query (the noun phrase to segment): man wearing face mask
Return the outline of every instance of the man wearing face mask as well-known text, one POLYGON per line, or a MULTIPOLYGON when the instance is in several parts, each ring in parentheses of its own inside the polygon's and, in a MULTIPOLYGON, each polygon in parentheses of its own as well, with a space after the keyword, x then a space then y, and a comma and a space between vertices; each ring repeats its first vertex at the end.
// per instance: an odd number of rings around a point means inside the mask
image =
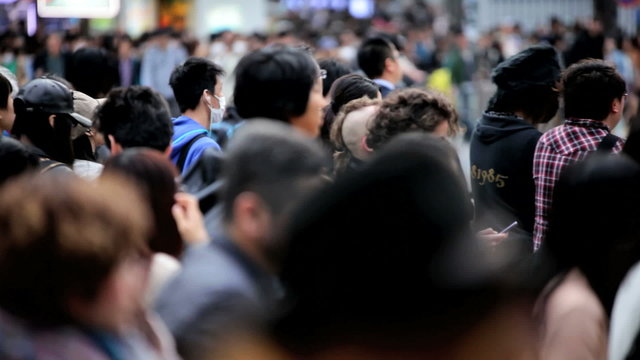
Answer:
POLYGON ((222 121, 226 104, 222 90, 224 71, 214 63, 206 59, 193 57, 189 59, 183 64, 177 67, 173 72, 169 81, 182 115, 172 120, 174 127, 174 134, 172 138, 172 149, 170 157, 179 170, 183 175, 194 164, 205 150, 212 147, 220 151, 220 146, 208 136, 212 125, 222 121))

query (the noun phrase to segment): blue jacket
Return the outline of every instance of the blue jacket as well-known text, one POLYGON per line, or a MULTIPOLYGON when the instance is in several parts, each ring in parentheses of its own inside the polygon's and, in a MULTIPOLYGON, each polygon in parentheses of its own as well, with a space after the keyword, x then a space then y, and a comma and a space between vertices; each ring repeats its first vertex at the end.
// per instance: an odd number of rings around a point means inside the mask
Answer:
POLYGON ((197 161, 205 149, 213 147, 220 152, 220 146, 212 139, 208 136, 208 130, 191 118, 185 116, 181 116, 172 120, 174 127, 174 134, 172 138, 172 149, 170 157, 173 163, 177 165, 179 159, 185 145, 191 141, 195 137, 201 134, 207 135, 195 141, 191 146, 187 155, 183 168, 178 170, 183 174, 197 161))

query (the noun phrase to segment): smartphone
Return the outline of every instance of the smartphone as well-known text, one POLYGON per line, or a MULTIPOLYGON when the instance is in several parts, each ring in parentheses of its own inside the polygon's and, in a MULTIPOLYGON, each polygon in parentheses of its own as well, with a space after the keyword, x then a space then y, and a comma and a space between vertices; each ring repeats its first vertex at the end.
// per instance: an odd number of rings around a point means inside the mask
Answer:
POLYGON ((515 221, 514 222, 498 233, 501 233, 499 234, 506 233, 512 229, 514 227, 518 225, 518 223, 519 222, 515 221))

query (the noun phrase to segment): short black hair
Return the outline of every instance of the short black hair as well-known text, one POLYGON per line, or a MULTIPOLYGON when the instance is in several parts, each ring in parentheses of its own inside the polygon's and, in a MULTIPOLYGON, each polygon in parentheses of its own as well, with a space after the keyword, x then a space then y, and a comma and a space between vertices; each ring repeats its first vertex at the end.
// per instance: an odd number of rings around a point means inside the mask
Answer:
POLYGON ((341 77, 352 72, 349 67, 345 63, 341 62, 334 58, 328 58, 317 61, 320 68, 326 71, 326 77, 323 81, 323 96, 327 96, 331 87, 336 80, 341 77))
POLYGON ((309 99, 309 95, 319 73, 318 65, 308 52, 302 49, 283 46, 271 46, 251 53, 242 58, 235 69, 236 81, 234 95, 234 101, 239 115, 245 119, 261 117, 289 122, 290 118, 304 114, 309 99))
POLYGON ((105 96, 119 81, 119 71, 117 58, 112 54, 101 48, 91 47, 85 47, 76 51, 70 56, 66 77, 76 90, 80 91, 94 98, 100 98, 105 96))
POLYGON ((224 216, 227 221, 233 220, 233 205, 237 196, 243 192, 250 191, 257 193, 265 202, 274 216, 279 216, 292 205, 292 201, 304 193, 305 189, 305 180, 320 177, 322 169, 328 162, 325 152, 319 144, 299 133, 289 126, 278 122, 263 120, 253 120, 242 127, 232 139, 226 151, 226 158, 222 167, 222 176, 224 183, 222 194, 222 199, 224 206, 224 216))
POLYGON ((199 103, 203 90, 208 90, 213 94, 219 77, 224 75, 223 69, 211 61, 204 58, 193 57, 188 59, 185 63, 175 68, 171 75, 169 84, 172 87, 175 98, 182 112, 195 109, 199 103))
POLYGON ((167 103, 157 92, 148 87, 140 86, 132 86, 127 88, 118 88, 111 91, 108 95, 106 100, 97 110, 96 114, 97 130, 104 134, 106 143, 110 146, 108 135, 112 135, 123 148, 140 147, 147 147, 161 151, 165 151, 169 145, 173 132, 173 126, 167 103))
POLYGON ((626 86, 622 77, 618 74, 613 66, 602 60, 589 59, 584 60, 572 65, 562 73, 560 90, 564 101, 565 118, 578 118, 598 120, 603 120, 609 115, 611 108, 611 104, 614 99, 621 99, 626 93, 626 86))
POLYGON ((38 157, 28 151, 24 145, 17 140, 9 137, 4 137, 0 136, 0 162, 2 165, 0 168, 0 185, 4 183, 11 178, 37 168, 38 164, 38 157))
POLYGON ((13 89, 13 88, 10 82, 7 78, 2 75, 0 75, 0 109, 6 109, 8 105, 8 100, 10 94, 11 96, 13 89))
POLYGON ((361 46, 358 51, 357 57, 358 65, 363 72, 370 78, 379 78, 384 72, 386 59, 393 58, 393 53, 394 45, 388 40, 382 37, 372 37, 365 41, 361 46))

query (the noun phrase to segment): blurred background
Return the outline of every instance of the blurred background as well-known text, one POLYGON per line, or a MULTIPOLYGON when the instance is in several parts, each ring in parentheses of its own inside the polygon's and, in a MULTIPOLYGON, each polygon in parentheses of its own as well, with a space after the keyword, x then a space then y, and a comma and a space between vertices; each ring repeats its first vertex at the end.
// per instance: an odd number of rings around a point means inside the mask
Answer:
MULTIPOLYGON (((180 48, 188 55, 207 57, 220 64, 230 74, 241 57, 247 52, 274 42, 310 45, 317 59, 334 58, 356 70, 355 58, 360 41, 371 34, 388 33, 402 54, 405 86, 431 87, 442 91, 455 102, 464 124, 471 127, 480 115, 493 91, 490 79, 491 69, 501 61, 532 44, 544 42, 551 44, 560 52, 564 67, 586 57, 607 59, 615 63, 627 82, 631 96, 626 112, 635 114, 637 107, 636 89, 640 88, 640 49, 638 34, 640 19, 640 0, 313 0, 0 0, 0 63, 16 74, 20 85, 44 73, 54 73, 66 78, 79 90, 100 97, 112 86, 141 84, 139 75, 146 49, 164 41, 180 48), (101 92, 83 88, 84 74, 67 74, 70 65, 102 74, 101 92), (106 61, 96 61, 94 55, 73 59, 74 53, 86 48, 99 50, 106 61), (124 61, 134 61, 136 66, 122 67, 124 61)), ((232 100, 233 76, 225 80, 225 93, 232 100)))

